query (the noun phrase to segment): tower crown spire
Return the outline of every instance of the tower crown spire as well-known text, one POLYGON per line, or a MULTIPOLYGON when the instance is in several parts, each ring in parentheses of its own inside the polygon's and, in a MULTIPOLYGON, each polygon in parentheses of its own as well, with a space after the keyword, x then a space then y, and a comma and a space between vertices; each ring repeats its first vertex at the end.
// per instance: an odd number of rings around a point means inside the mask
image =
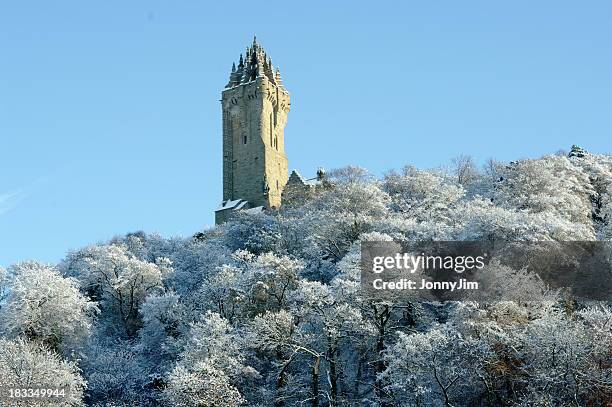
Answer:
POLYGON ((231 88, 238 85, 248 83, 259 77, 264 77, 276 85, 281 85, 277 80, 277 76, 271 63, 271 59, 261 45, 257 41, 256 35, 254 36, 251 46, 247 47, 244 56, 240 54, 237 68, 233 68, 226 88, 231 88))

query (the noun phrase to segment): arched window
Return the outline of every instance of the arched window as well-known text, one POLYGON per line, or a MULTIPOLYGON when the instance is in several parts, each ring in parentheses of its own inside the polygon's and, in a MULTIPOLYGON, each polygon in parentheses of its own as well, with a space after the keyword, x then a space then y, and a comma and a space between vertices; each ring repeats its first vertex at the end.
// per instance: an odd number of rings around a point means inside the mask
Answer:
POLYGON ((243 135, 243 144, 247 144, 247 135, 243 135))

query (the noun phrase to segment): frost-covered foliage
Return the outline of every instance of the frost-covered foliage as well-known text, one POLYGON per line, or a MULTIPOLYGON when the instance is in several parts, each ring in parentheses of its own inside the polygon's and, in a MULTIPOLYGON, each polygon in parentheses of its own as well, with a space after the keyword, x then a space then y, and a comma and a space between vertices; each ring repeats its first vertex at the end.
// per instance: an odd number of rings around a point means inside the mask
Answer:
POLYGON ((406 167, 400 174, 392 172, 385 177, 384 184, 384 189, 391 197, 391 207, 395 212, 408 213, 410 217, 422 222, 443 220, 449 222, 453 216, 453 211, 461 201, 465 194, 462 185, 448 182, 439 174, 419 170, 413 167, 406 167))
POLYGON ((29 262, 0 271, 0 380, 18 380, 16 365, 43 381, 62 380, 76 387, 73 405, 112 406, 491 406, 606 406, 612 399, 612 310, 608 303, 577 303, 550 289, 529 271, 494 262, 488 264, 486 285, 506 301, 446 303, 371 299, 360 295, 360 241, 474 240, 496 241, 557 241, 612 239, 612 158, 573 148, 568 157, 557 155, 505 163, 489 161, 481 172, 470 157, 460 156, 445 170, 426 171, 408 167, 377 179, 361 168, 349 167, 329 172, 325 181, 301 199, 288 202, 280 211, 255 214, 238 213, 231 221, 188 238, 169 238, 137 232, 69 253, 58 268, 29 262))
POLYGON ((162 396, 162 400, 169 406, 202 407, 235 407, 245 404, 245 400, 237 389, 231 385, 228 377, 221 371, 215 368, 205 361, 198 361, 191 369, 187 369, 181 366, 176 367, 169 375, 169 383, 162 396))
POLYGON ((186 321, 186 313, 185 306, 180 300, 180 296, 170 290, 160 295, 154 294, 148 296, 140 311, 142 315, 143 323, 143 328, 139 331, 140 343, 142 352, 149 355, 161 364, 174 360, 183 346, 183 338, 188 329, 186 321))
POLYGON ((63 361, 57 353, 40 343, 32 342, 21 338, 13 340, 4 339, 0 338, 0 387, 2 391, 2 405, 12 405, 7 393, 12 389, 33 388, 58 389, 58 398, 37 399, 31 399, 27 402, 27 406, 55 406, 59 407, 82 406, 83 392, 86 386, 77 366, 74 362, 63 361))
POLYGON ((438 327, 434 326, 426 332, 412 334, 398 333, 397 341, 386 354, 387 368, 385 372, 388 384, 387 391, 395 399, 415 405, 456 405, 458 400, 465 405, 478 404, 482 390, 479 378, 485 373, 484 362, 491 352, 486 343, 471 336, 464 335, 449 325, 438 327))
POLYGON ((56 268, 35 262, 17 263, 9 269, 7 278, 7 295, 5 301, 0 308, 0 328, 4 336, 11 338, 23 336, 32 341, 38 341, 64 354, 68 354, 82 345, 89 335, 93 317, 97 310, 96 305, 84 296, 79 290, 78 282, 73 278, 65 278, 61 276, 56 268))
POLYGON ((129 252, 126 246, 112 244, 103 246, 92 246, 69 255, 63 266, 67 274, 75 276, 80 280, 82 285, 92 298, 100 302, 105 315, 118 320, 124 328, 126 335, 133 336, 141 326, 142 322, 140 317, 139 310, 147 295, 154 293, 162 289, 162 280, 169 270, 170 262, 168 258, 157 258, 154 263, 139 260, 136 256, 129 252))

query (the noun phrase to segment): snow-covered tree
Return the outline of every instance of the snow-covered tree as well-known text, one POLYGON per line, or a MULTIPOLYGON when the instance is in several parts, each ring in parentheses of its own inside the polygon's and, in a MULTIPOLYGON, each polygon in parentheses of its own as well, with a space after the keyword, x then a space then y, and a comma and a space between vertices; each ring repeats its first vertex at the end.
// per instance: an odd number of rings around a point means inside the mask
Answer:
POLYGON ((494 200, 501 207, 515 209, 532 213, 547 213, 572 223, 592 228, 591 220, 592 210, 591 199, 595 193, 588 176, 580 167, 574 165, 566 156, 548 156, 542 158, 516 161, 507 166, 503 174, 503 181, 499 183, 494 200))
POLYGON ((0 310, 2 306, 2 303, 9 293, 9 285, 10 283, 9 274, 5 268, 1 267, 0 268, 0 310))
POLYGON ((143 322, 143 327, 139 332, 140 344, 144 353, 154 357, 155 361, 162 365, 169 361, 175 360, 182 347, 182 338, 188 330, 186 312, 184 305, 180 302, 180 298, 175 292, 167 292, 160 295, 154 294, 147 297, 140 310, 143 322))
POLYGON ((281 243, 281 237, 279 229, 279 222, 275 217, 265 213, 259 214, 238 214, 235 219, 222 226, 226 231, 224 238, 225 245, 233 250, 245 250, 257 254, 279 250, 281 243))
POLYGON ((80 365, 83 370, 83 375, 87 383, 86 399, 92 404, 98 406, 145 406, 150 405, 155 401, 157 388, 161 383, 159 373, 155 368, 154 356, 140 353, 132 341, 125 341, 112 336, 108 336, 105 332, 95 332, 85 349, 80 365))
POLYGON ((288 404, 309 402, 312 407, 318 407, 321 390, 320 385, 322 362, 325 355, 313 345, 311 335, 296 325, 297 319, 291 312, 284 310, 276 312, 268 312, 254 318, 250 326, 249 342, 251 347, 266 354, 275 359, 273 375, 277 378, 273 381, 275 388, 275 406, 284 406, 287 401, 294 400, 288 404), (293 373, 302 376, 302 380, 293 380, 291 368, 301 362, 301 369, 293 373), (299 383, 300 388, 289 387, 290 382, 294 382, 294 386, 299 383))
POLYGON ((202 240, 194 238, 184 240, 182 244, 178 245, 175 251, 169 254, 174 271, 168 275, 164 282, 168 289, 172 289, 186 300, 193 291, 194 287, 199 287, 205 279, 215 274, 217 268, 225 264, 229 264, 233 261, 231 255, 233 251, 218 241, 219 239, 202 240))
POLYGON ((142 323, 139 312, 139 308, 149 294, 163 290, 163 280, 170 271, 170 261, 166 258, 158 258, 155 263, 146 262, 138 259, 123 246, 111 245, 92 246, 77 252, 71 253, 64 262, 62 267, 65 273, 76 277, 80 280, 82 286, 92 297, 101 303, 103 312, 107 310, 121 322, 125 333, 129 336, 135 335, 142 323))
POLYGON ((468 189, 474 187, 479 180, 480 174, 472 156, 463 154, 456 157, 451 160, 451 169, 457 183, 468 189))
POLYGON ((459 210, 458 208, 456 221, 457 225, 455 240, 492 241, 529 241, 533 242, 554 240, 559 241, 591 240, 594 238, 592 224, 575 223, 548 211, 533 213, 526 210, 519 210, 512 208, 499 207, 492 202, 478 198, 465 203, 459 210))
POLYGON ((26 262, 13 265, 9 268, 8 284, 8 293, 5 301, 0 310, 0 326, 3 334, 12 338, 24 336, 33 341, 40 341, 52 349, 59 351, 67 355, 81 345, 89 335, 93 318, 97 310, 97 306, 80 293, 77 280, 73 278, 63 278, 55 267, 35 262, 26 262))
POLYGON ((227 375, 207 362, 203 361, 198 363, 189 370, 180 366, 174 369, 171 373, 168 380, 168 385, 164 391, 162 399, 170 406, 199 407, 236 407, 245 404, 246 401, 235 387, 231 385, 227 375))
POLYGON ((440 175, 432 172, 421 171, 413 167, 405 167, 401 174, 392 172, 386 176, 383 185, 385 190, 390 196, 393 210, 409 216, 419 221, 430 221, 451 223, 453 215, 453 210, 466 193, 461 186, 449 182, 440 175))
POLYGON ((612 240, 612 184, 601 194, 600 200, 601 204, 599 212, 599 216, 601 220, 601 224, 599 226, 600 231, 600 235, 599 235, 602 240, 612 240))
POLYGON ((609 357, 610 345, 612 341, 610 315, 609 307, 582 311, 577 318, 572 318, 560 310, 554 309, 531 322, 522 332, 520 354, 524 363, 518 366, 522 374, 523 388, 520 398, 524 406, 542 397, 552 405, 568 405, 572 404, 593 405, 605 405, 606 398, 609 402, 609 390, 610 368, 605 366, 604 358, 609 357))
POLYGON ((389 398, 412 405, 437 406, 451 407, 457 405, 469 405, 479 400, 473 396, 479 396, 478 379, 484 369, 483 362, 489 351, 481 342, 467 338, 449 326, 434 328, 427 332, 408 335, 400 332, 397 342, 392 346, 387 355, 388 365, 385 375, 389 384, 386 389, 389 393, 389 398))
POLYGON ((383 191, 378 183, 373 181, 366 171, 359 168, 348 167, 330 173, 333 186, 320 194, 314 199, 306 204, 307 224, 306 230, 309 236, 312 236, 325 256, 335 261, 340 260, 350 247, 358 238, 361 234, 371 231, 375 222, 388 214, 389 195, 383 191))
POLYGON ((235 329, 229 323, 229 321, 223 318, 218 314, 208 311, 201 320, 193 324, 189 333, 185 349, 181 356, 181 360, 184 366, 194 366, 201 361, 206 361, 211 365, 226 372, 231 377, 236 377, 248 375, 256 376, 257 372, 245 364, 245 354, 241 351, 244 345, 235 329))
POLYGON ((242 404, 244 400, 241 394, 234 386, 239 383, 243 383, 259 375, 256 371, 245 364, 245 354, 242 349, 242 341, 229 322, 218 314, 208 311, 202 319, 191 326, 184 352, 180 356, 180 361, 168 376, 168 385, 163 396, 171 405, 202 406, 224 405, 231 406, 242 404))
POLYGON ((11 340, 0 338, 0 387, 3 393, 2 398, 2 405, 9 405, 6 392, 10 389, 58 389, 58 397, 34 399, 27 399, 27 405, 36 407, 41 406, 49 406, 66 407, 83 405, 83 394, 86 384, 81 376, 78 368, 74 362, 63 361, 58 354, 39 342, 32 342, 22 338, 11 340))
MULTIPOLYGON (((308 335, 308 344, 313 350, 322 355, 325 363, 326 373, 329 385, 329 397, 330 403, 341 403, 340 397, 343 390, 341 377, 349 374, 348 362, 343 356, 342 349, 350 349, 354 344, 366 342, 368 338, 375 335, 375 326, 364 318, 358 305, 350 301, 351 297, 355 295, 354 288, 335 279, 330 286, 318 282, 302 281, 299 285, 293 297, 293 313, 300 322, 299 328, 308 335)), ((352 390, 354 386, 346 384, 352 390)))

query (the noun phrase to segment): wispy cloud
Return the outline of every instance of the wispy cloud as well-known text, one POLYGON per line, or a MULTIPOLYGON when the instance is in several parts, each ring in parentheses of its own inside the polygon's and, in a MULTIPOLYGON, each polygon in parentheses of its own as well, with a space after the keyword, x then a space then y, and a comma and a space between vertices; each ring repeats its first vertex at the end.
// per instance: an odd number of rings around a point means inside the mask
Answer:
POLYGON ((14 209, 25 199, 29 197, 43 184, 47 183, 50 178, 49 174, 36 179, 30 183, 22 186, 19 189, 3 193, 0 190, 0 216, 1 216, 14 209))
POLYGON ((8 212, 13 209, 24 199, 26 195, 22 189, 17 191, 1 194, 0 195, 0 216, 8 212))

